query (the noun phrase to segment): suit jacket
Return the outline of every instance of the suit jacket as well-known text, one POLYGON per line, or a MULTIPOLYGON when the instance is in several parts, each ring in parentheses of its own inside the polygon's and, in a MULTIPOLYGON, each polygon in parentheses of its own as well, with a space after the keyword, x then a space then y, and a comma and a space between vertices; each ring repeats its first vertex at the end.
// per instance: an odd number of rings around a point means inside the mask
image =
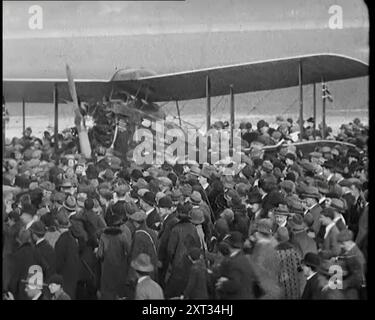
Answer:
POLYGON ((339 233, 339 231, 336 226, 335 224, 330 230, 328 234, 324 239, 322 249, 322 253, 321 251, 322 258, 327 259, 338 256, 340 254, 341 250, 341 249, 337 241, 337 237, 339 233))
POLYGON ((45 261, 47 270, 43 270, 44 274, 44 277, 47 279, 56 272, 56 255, 54 250, 50 244, 45 240, 42 240, 41 242, 35 245, 36 250, 45 261))
POLYGON ((255 299, 255 294, 254 290, 256 281, 257 281, 255 273, 247 257, 242 252, 238 252, 235 256, 226 258, 222 263, 220 267, 219 276, 228 278, 228 280, 223 283, 222 287, 219 291, 221 299, 232 299, 236 300, 243 299, 255 299))
POLYGON ((320 277, 319 273, 316 273, 313 277, 308 280, 307 280, 301 299, 304 300, 317 300, 321 299, 321 292, 323 287, 319 277, 320 277))
POLYGON ((135 300, 164 300, 164 295, 162 290, 158 283, 154 281, 148 276, 141 281, 142 282, 137 283, 135 295, 135 300))

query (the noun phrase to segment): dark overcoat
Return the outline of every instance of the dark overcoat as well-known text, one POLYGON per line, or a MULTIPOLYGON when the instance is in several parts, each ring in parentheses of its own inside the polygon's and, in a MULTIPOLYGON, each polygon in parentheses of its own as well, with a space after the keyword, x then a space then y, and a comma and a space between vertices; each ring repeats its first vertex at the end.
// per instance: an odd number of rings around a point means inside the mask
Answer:
POLYGON ((72 234, 70 230, 69 230, 62 233, 56 242, 55 246, 56 262, 56 272, 61 275, 62 275, 64 283, 63 288, 66 293, 74 300, 76 295, 76 289, 79 276, 80 267, 79 252, 79 248, 78 241, 72 234))

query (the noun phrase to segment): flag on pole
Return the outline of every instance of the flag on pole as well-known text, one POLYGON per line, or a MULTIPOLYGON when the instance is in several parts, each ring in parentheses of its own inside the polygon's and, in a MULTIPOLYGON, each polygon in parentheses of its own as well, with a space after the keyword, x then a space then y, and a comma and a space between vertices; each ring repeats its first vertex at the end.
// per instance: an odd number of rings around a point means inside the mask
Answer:
POLYGON ((327 84, 323 82, 322 85, 322 99, 327 99, 331 102, 333 102, 333 99, 331 94, 329 90, 328 89, 327 84))

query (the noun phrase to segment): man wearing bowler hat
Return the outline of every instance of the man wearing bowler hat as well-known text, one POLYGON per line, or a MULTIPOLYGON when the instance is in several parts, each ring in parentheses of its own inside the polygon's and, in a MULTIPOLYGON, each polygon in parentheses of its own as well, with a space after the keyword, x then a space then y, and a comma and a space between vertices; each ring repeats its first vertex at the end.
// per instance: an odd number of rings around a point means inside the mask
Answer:
POLYGON ((304 300, 312 300, 321 299, 321 293, 323 286, 318 270, 320 266, 320 257, 316 254, 311 252, 307 252, 302 261, 302 265, 303 271, 307 281, 303 291, 301 299, 304 300))
POLYGON ((154 230, 159 231, 161 226, 161 220, 160 215, 155 207, 156 203, 155 199, 155 195, 152 191, 148 191, 143 194, 143 195, 140 200, 140 206, 145 212, 147 217, 146 219, 146 223, 149 228, 154 230))
POLYGON ((52 247, 44 238, 47 230, 43 222, 41 221, 35 221, 30 228, 31 236, 35 246, 35 248, 38 253, 45 262, 45 270, 43 270, 44 275, 48 278, 56 272, 56 257, 54 249, 52 247))

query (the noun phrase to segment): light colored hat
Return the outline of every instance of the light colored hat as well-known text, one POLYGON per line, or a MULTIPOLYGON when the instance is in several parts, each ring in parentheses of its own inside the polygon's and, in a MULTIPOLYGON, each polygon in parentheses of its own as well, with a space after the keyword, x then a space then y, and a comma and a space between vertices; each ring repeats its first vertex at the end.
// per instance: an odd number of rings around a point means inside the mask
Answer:
POLYGON ((140 253, 131 263, 131 266, 134 270, 144 272, 151 272, 154 270, 154 266, 152 265, 151 260, 149 255, 144 253, 140 253))
POLYGON ((128 215, 129 219, 130 219, 137 222, 145 221, 147 217, 147 215, 143 210, 139 210, 141 211, 138 211, 132 214, 128 215))

